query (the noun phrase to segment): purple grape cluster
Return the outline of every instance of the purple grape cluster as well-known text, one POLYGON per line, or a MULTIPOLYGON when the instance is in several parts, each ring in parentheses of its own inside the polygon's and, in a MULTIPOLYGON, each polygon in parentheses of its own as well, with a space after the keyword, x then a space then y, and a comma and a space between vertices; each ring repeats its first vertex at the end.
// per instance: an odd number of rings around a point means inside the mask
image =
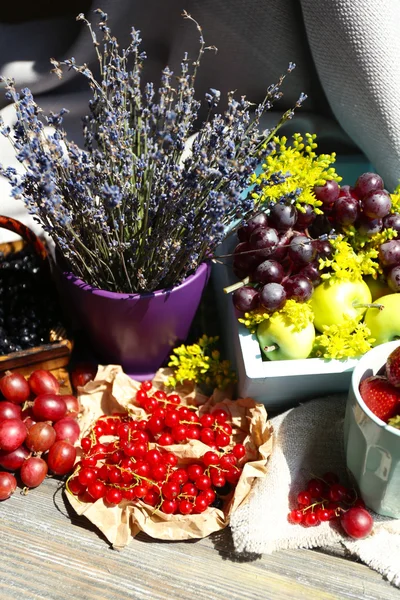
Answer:
POLYGON ((311 238, 307 230, 316 216, 312 208, 307 205, 305 213, 299 212, 292 204, 274 204, 268 215, 261 211, 246 222, 238 231, 239 244, 234 248, 233 270, 242 282, 233 293, 233 301, 236 309, 242 312, 248 312, 257 308, 262 308, 270 314, 282 308, 288 299, 293 299, 299 302, 306 302, 312 295, 314 287, 321 282, 321 273, 318 268, 318 259, 330 256, 332 250, 329 242, 311 238))
MULTIPOLYGON (((323 186, 313 188, 317 199, 321 201, 324 215, 316 219, 310 231, 314 235, 329 228, 338 231, 352 224, 360 234, 367 237, 371 237, 375 234, 390 228, 400 233, 400 214, 391 212, 392 205, 390 195, 384 188, 384 182, 378 174, 368 172, 359 176, 353 188, 347 185, 340 188, 336 182, 330 181, 323 186)), ((382 244, 379 249, 379 260, 384 272, 389 287, 395 292, 400 292, 400 239, 393 239, 382 244)))

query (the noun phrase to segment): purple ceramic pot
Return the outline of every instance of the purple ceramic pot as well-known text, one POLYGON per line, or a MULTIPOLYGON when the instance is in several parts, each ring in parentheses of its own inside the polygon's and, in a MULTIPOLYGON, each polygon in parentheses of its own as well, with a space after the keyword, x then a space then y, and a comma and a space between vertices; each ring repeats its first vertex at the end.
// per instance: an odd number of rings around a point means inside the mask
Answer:
POLYGON ((92 347, 98 358, 105 364, 120 364, 129 375, 140 380, 150 379, 166 359, 177 342, 183 342, 187 336, 210 274, 210 265, 203 262, 194 274, 188 277, 179 285, 173 288, 146 294, 123 294, 96 289, 69 273, 62 273, 60 282, 64 297, 70 306, 81 327, 87 334, 92 347))

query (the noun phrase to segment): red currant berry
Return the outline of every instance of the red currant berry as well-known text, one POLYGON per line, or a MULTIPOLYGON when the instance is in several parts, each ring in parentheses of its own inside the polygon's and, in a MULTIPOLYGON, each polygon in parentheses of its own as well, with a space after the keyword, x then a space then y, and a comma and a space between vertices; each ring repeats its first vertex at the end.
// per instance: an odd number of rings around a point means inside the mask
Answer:
POLYGON ((136 474, 140 477, 149 477, 151 472, 152 472, 152 467, 146 462, 142 460, 140 460, 133 466, 133 470, 135 474, 136 474))
POLYGON ((168 402, 173 404, 178 405, 181 403, 181 399, 180 399, 179 395, 175 394, 171 394, 166 397, 168 402))
POLYGON ((353 507, 341 514, 340 522, 345 532, 351 537, 355 539, 362 539, 368 536, 371 532, 373 528, 373 520, 368 511, 363 508, 357 507, 353 507))
POLYGON ((186 441, 187 437, 187 429, 186 425, 182 424, 172 427, 171 434, 175 442, 180 443, 186 441))
POLYGON ((176 466, 178 462, 178 458, 175 454, 168 452, 162 456, 163 463, 171 467, 175 467, 176 466))
POLYGON ((211 465, 215 465, 219 464, 220 459, 218 454, 214 452, 210 451, 207 451, 202 458, 203 462, 207 467, 211 465))
POLYGON ((161 481, 165 480, 167 473, 167 468, 164 464, 160 463, 161 464, 154 465, 151 470, 152 476, 152 478, 156 481, 161 481))
POLYGON ((180 492, 180 488, 179 484, 173 481, 168 481, 162 485, 162 493, 165 498, 169 500, 172 500, 178 496, 180 492))
POLYGON ((221 488, 226 484, 226 480, 225 475, 220 472, 213 470, 211 473, 211 479, 213 486, 218 487, 216 488, 221 488))
POLYGON ((112 488, 108 488, 105 495, 105 499, 107 503, 114 505, 116 505, 120 503, 122 499, 123 495, 122 496, 122 491, 116 488, 110 487, 112 488))
POLYGON ((97 475, 98 478, 104 481, 108 481, 108 474, 109 466, 106 464, 105 464, 100 467, 100 468, 97 475))
POLYGON ((312 498, 316 499, 321 498, 323 494, 325 489, 325 485, 324 484, 321 480, 317 479, 312 479, 308 482, 307 486, 307 490, 311 496, 312 498))
POLYGON ((211 478, 206 475, 200 475, 194 482, 196 487, 200 490, 205 490, 211 487, 211 478))
POLYGON ((96 480, 89 484, 87 490, 94 500, 97 500, 104 497, 107 489, 106 485, 101 481, 96 480))
POLYGON ((145 497, 148 491, 146 486, 142 484, 139 484, 134 487, 135 494, 137 498, 141 498, 145 497))
POLYGON ((119 464, 124 457, 124 452, 121 450, 117 450, 111 454, 110 459, 114 464, 119 464))
POLYGON ((153 416, 156 417, 160 418, 164 420, 167 414, 167 412, 165 409, 165 408, 158 406, 153 412, 153 416))
POLYGON ((112 483, 117 483, 121 482, 121 470, 115 467, 110 467, 108 473, 108 480, 112 483))
POLYGON ((232 466, 226 471, 228 472, 224 472, 224 476, 227 482, 231 483, 236 484, 240 478, 242 471, 242 470, 234 466, 232 466))
POLYGON ((163 458, 162 454, 156 449, 150 449, 152 450, 148 450, 145 456, 145 460, 151 465, 154 465, 160 463, 163 458))
POLYGON ((152 388, 152 382, 148 380, 144 380, 146 381, 142 381, 140 387, 141 390, 147 392, 151 390, 152 388))
POLYGON ((208 508, 209 504, 207 498, 201 495, 200 495, 198 496, 197 496, 194 502, 194 512, 198 513, 202 513, 203 512, 208 508))
POLYGON ((81 445, 82 449, 84 452, 88 452, 90 450, 92 443, 91 439, 88 437, 83 437, 81 440, 81 445))
POLYGON ((215 440, 215 435, 213 430, 209 428, 204 428, 203 430, 202 428, 200 435, 200 439, 203 443, 207 445, 211 445, 214 444, 215 440))
POLYGON ((289 513, 288 518, 289 521, 294 524, 298 524, 302 523, 303 517, 303 513, 302 511, 298 509, 294 509, 289 513))
POLYGON ((161 433, 164 428, 164 420, 160 418, 153 415, 149 420, 148 423, 148 428, 154 436, 155 434, 161 433))
POLYGON ((188 480, 188 473, 185 469, 181 468, 180 468, 175 471, 172 474, 170 478, 171 481, 174 481, 182 485, 186 484, 188 480))
POLYGON ((221 458, 219 462, 219 466, 222 468, 230 468, 231 466, 235 466, 237 461, 236 457, 232 454, 226 454, 221 457, 221 458))
POLYGON ((81 484, 79 481, 78 477, 75 476, 75 477, 71 479, 68 483, 68 488, 72 494, 76 495, 80 495, 81 494, 85 491, 86 487, 86 486, 81 484))
POLYGON ((311 503, 311 496, 308 491, 303 491, 305 490, 301 491, 300 491, 297 497, 297 501, 299 505, 304 506, 309 506, 311 503))
POLYGON ((146 400, 145 400, 143 405, 146 412, 151 413, 158 407, 158 402, 156 398, 153 397, 146 400))
POLYGON ((173 410, 168 410, 166 414, 165 421, 166 426, 172 428, 179 424, 179 414, 177 410, 175 409, 171 409, 173 410))
POLYGON ((222 409, 217 409, 212 411, 212 415, 217 423, 225 423, 228 419, 229 415, 227 411, 222 409))
POLYGON ((154 394, 154 398, 158 400, 166 400, 167 398, 167 394, 163 391, 161 390, 157 390, 154 394))
POLYGON ((197 496, 198 490, 194 484, 192 483, 186 483, 182 486, 181 490, 181 494, 183 495, 192 496, 194 497, 197 496))
POLYGON ((160 499, 160 495, 154 490, 149 490, 143 498, 143 501, 151 506, 156 507, 160 499))
POLYGON ((122 470, 121 473, 121 479, 123 483, 128 484, 133 482, 134 477, 133 473, 129 470, 122 470))
POLYGON ((343 500, 346 496, 348 492, 347 488, 340 484, 332 484, 329 489, 328 492, 328 499, 332 501, 333 502, 339 502, 343 500))
POLYGON ((193 511, 193 504, 187 500, 184 499, 179 502, 178 508, 180 513, 184 515, 187 515, 192 513, 193 511))
POLYGON ((199 477, 204 474, 204 467, 197 463, 196 463, 189 465, 187 468, 187 474, 189 479, 194 482, 199 477))
POLYGON ((136 498, 136 494, 135 493, 134 488, 130 487, 123 490, 123 499, 130 501, 134 500, 136 498))
POLYGON ((130 432, 130 428, 128 423, 122 423, 118 425, 117 434, 121 441, 124 441, 129 439, 130 432))
POLYGON ((331 520, 331 511, 325 508, 319 507, 321 508, 317 508, 316 513, 317 519, 321 522, 325 522, 331 520))
POLYGON ((97 458, 94 456, 89 456, 81 459, 81 466, 84 467, 95 467, 97 463, 97 458))
POLYGON ((86 487, 97 478, 97 474, 95 470, 92 468, 83 468, 79 471, 78 476, 78 480, 81 485, 86 487))
POLYGON ((165 499, 162 503, 160 509, 163 512, 167 514, 174 514, 176 511, 178 507, 178 502, 175 500, 171 500, 165 499))
POLYGON ((206 413, 200 417, 200 422, 203 427, 208 428, 209 428, 214 424, 215 420, 214 416, 209 413, 206 413))
POLYGON ((316 514, 313 512, 308 512, 304 514, 303 520, 303 524, 309 527, 315 526, 319 524, 319 521, 316 514))
POLYGON ((240 459, 246 456, 246 449, 244 445, 242 444, 236 444, 232 449, 232 453, 235 458, 240 459))
POLYGON ((213 489, 211 488, 205 489, 207 490, 202 491, 201 495, 207 499, 208 504, 210 504, 215 501, 216 495, 213 489))
POLYGON ((108 445, 98 443, 94 445, 91 449, 91 455, 94 455, 99 460, 103 458, 108 454, 109 450, 107 446, 108 445))
POLYGON ((136 394, 136 401, 139 405, 140 406, 144 406, 145 401, 149 398, 148 397, 146 391, 142 390, 138 390, 136 394))
POLYGON ((173 445, 174 443, 174 439, 171 434, 164 432, 166 433, 162 433, 157 440, 157 443, 162 446, 166 446, 173 445))
POLYGON ((200 427, 198 427, 194 425, 188 425, 187 428, 187 438, 190 439, 200 440, 201 431, 200 427))
POLYGON ((230 436, 225 433, 221 431, 220 431, 216 433, 215 438, 215 442, 218 447, 224 447, 229 445, 230 441, 230 436))

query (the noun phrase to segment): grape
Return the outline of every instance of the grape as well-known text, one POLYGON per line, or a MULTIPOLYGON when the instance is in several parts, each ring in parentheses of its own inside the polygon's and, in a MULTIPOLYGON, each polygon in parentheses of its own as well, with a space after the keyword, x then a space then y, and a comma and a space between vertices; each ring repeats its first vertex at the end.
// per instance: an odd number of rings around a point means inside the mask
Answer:
POLYGON ((56 435, 56 440, 63 440, 68 441, 73 444, 78 440, 80 432, 80 428, 78 423, 75 419, 69 418, 64 418, 54 423, 54 428, 56 435))
POLYGON ((32 410, 35 417, 40 421, 57 421, 65 416, 67 408, 62 396, 50 393, 42 394, 36 397, 33 404, 32 410))
POLYGON ((332 246, 328 240, 315 240, 313 243, 314 248, 315 248, 319 258, 331 258, 333 251, 333 250, 332 246))
POLYGON ((8 419, 0 422, 0 449, 10 452, 17 449, 24 441, 26 437, 27 433, 26 426, 21 420, 17 419, 8 419))
POLYGON ((373 520, 368 511, 360 507, 353 507, 341 514, 340 522, 345 532, 351 537, 355 539, 362 539, 368 536, 371 532, 373 528, 373 520))
POLYGON ((253 250, 257 250, 257 255, 262 257, 266 257, 271 254, 278 244, 279 240, 278 235, 276 230, 272 228, 258 228, 251 234, 249 242, 250 246, 253 250))
POLYGON ((391 213, 393 214, 386 215, 383 219, 383 227, 386 229, 391 228, 398 232, 400 232, 400 214, 398 213, 391 213))
POLYGON ((50 449, 50 448, 56 440, 56 432, 54 428, 49 424, 44 422, 38 422, 30 427, 25 440, 25 444, 28 449, 34 452, 44 452, 50 449))
POLYGON ((359 197, 355 190, 355 189, 348 185, 343 185, 345 186, 341 186, 339 193, 339 198, 344 197, 350 197, 354 199, 359 200, 359 197))
POLYGON ((324 206, 329 206, 333 204, 337 199, 339 195, 339 186, 337 182, 332 180, 328 180, 323 186, 314 186, 314 192, 317 199, 322 202, 324 206))
POLYGON ((359 201, 349 196, 342 196, 337 199, 334 205, 333 210, 333 217, 336 223, 343 226, 353 224, 357 219, 359 215, 359 201))
POLYGON ((14 492, 17 486, 17 482, 15 478, 12 474, 5 472, 0 472, 0 500, 4 500, 9 498, 14 492))
POLYGON ((297 218, 297 209, 292 205, 288 205, 279 203, 274 205, 271 209, 269 217, 269 224, 276 228, 279 231, 285 231, 293 227, 296 222, 297 218))
POLYGON ((267 260, 259 264, 255 269, 252 274, 252 280, 258 283, 264 284, 273 282, 280 283, 284 277, 285 272, 281 264, 275 261, 271 260, 267 260))
POLYGON ((326 215, 317 215, 314 221, 308 229, 309 233, 310 233, 311 237, 318 238, 325 234, 329 234, 332 229, 332 225, 326 215))
POLYGON ((71 395, 62 395, 62 398, 66 405, 67 410, 66 415, 66 417, 74 417, 78 415, 80 411, 80 406, 79 401, 75 396, 71 395))
POLYGON ((372 220, 362 215, 356 225, 359 233, 368 237, 371 237, 377 233, 381 232, 383 225, 383 223, 381 219, 372 220))
POLYGON ((56 441, 50 449, 47 458, 47 463, 50 470, 57 475, 63 475, 71 471, 74 465, 76 457, 76 450, 73 445, 66 441, 60 440, 61 441, 56 441))
POLYGON ((261 212, 248 219, 244 227, 247 231, 247 240, 250 236, 258 227, 266 228, 268 226, 268 222, 266 214, 261 212))
POLYGON ((50 371, 42 370, 35 370, 30 376, 28 380, 29 385, 33 393, 37 396, 44 394, 51 393, 58 394, 60 388, 60 384, 54 376, 50 371))
POLYGON ((20 471, 20 475, 22 483, 26 486, 30 488, 36 487, 40 485, 46 477, 48 470, 48 466, 44 460, 38 457, 29 457, 23 464, 20 471))
POLYGON ((17 471, 21 467, 23 463, 29 455, 29 451, 24 447, 26 446, 22 445, 14 450, 10 452, 0 451, 0 466, 5 469, 11 471, 17 471))
POLYGON ((20 406, 10 402, 6 401, 0 401, 0 423, 7 419, 21 419, 22 411, 20 406))
POLYGON ((387 281, 389 288, 395 292, 400 292, 400 266, 394 266, 389 272, 387 276, 387 281))
MULTIPOLYGON (((242 242, 235 247, 234 252, 233 266, 235 272, 239 272, 244 274, 244 276, 250 273, 262 259, 254 255, 251 251, 250 245, 246 242, 242 242)), ((79 376, 72 376, 72 382, 75 388, 75 389, 79 386, 85 385, 86 382, 91 380, 87 379, 84 384, 83 381, 90 375, 88 373, 85 377, 79 376)), ((92 380, 95 377, 91 377, 92 380)))
POLYGON ((312 205, 306 205, 302 207, 305 209, 305 213, 298 210, 297 214, 296 229, 300 230, 308 228, 313 222, 316 218, 316 214, 312 205))
POLYGON ((300 270, 297 274, 303 276, 307 278, 312 282, 313 286, 319 285, 322 281, 321 277, 321 273, 318 267, 318 263, 313 262, 308 264, 300 270))
POLYGON ((384 188, 384 183, 381 177, 375 173, 366 172, 359 176, 356 182, 355 186, 355 190, 359 197, 362 198, 372 191, 381 190, 384 188))
POLYGON ((380 263, 384 266, 400 265, 400 240, 390 240, 382 244, 379 249, 379 259, 380 263))
POLYGON ((292 299, 298 302, 304 302, 308 301, 311 297, 313 292, 313 286, 311 281, 307 278, 301 275, 297 275, 290 278, 285 282, 284 287, 286 292, 287 298, 292 299))
POLYGON ((279 238, 278 244, 274 250, 269 256, 268 258, 271 260, 282 262, 287 255, 288 247, 289 242, 292 236, 292 230, 288 230, 288 231, 282 234, 279 238))
POLYGON ((20 373, 15 373, 7 372, 0 380, 0 390, 3 395, 7 400, 16 404, 21 404, 29 399, 30 393, 30 389, 28 383, 24 377, 20 373))
POLYGON ((391 200, 389 194, 384 190, 379 190, 377 191, 373 191, 368 194, 363 198, 362 203, 363 212, 368 218, 373 219, 380 219, 388 215, 390 211, 391 207, 391 200))
POLYGON ((273 312, 283 307, 286 301, 286 293, 284 288, 281 284, 277 283, 267 283, 262 289, 260 293, 260 302, 265 309, 269 312, 273 312))
POLYGON ((259 295, 258 291, 254 288, 249 286, 244 286, 234 291, 233 296, 232 295, 234 305, 236 309, 242 312, 248 312, 258 307, 259 303, 259 295))
POLYGON ((304 263, 308 263, 313 261, 315 257, 317 252, 310 238, 300 235, 298 236, 294 236, 291 241, 288 252, 290 257, 293 262, 299 264, 304 263))

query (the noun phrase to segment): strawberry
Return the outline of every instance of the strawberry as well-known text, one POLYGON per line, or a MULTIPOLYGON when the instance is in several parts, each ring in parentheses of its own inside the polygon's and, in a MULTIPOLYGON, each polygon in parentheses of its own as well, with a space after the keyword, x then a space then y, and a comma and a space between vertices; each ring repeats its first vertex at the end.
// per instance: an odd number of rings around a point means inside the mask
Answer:
POLYGON ((393 350, 387 359, 386 364, 386 374, 388 379, 391 384, 400 389, 400 345, 394 350, 393 350))
POLYGON ((396 414, 400 407, 400 389, 394 387, 385 377, 377 376, 370 376, 361 382, 359 388, 360 394, 367 407, 382 421, 386 422, 396 414))

